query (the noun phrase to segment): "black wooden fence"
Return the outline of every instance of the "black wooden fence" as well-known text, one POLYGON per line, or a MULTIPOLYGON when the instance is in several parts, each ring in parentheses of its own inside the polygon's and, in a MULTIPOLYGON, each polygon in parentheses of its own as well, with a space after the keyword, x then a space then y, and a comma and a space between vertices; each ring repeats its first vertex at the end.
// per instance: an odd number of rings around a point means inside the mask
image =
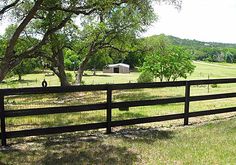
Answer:
POLYGON ((91 85, 78 86, 62 87, 34 88, 8 89, 0 89, 0 108, 1 130, 1 135, 0 133, 1 141, 3 146, 7 145, 6 139, 11 138, 42 135, 79 131, 98 129, 102 128, 106 128, 107 133, 111 133, 111 127, 130 125, 152 122, 156 122, 179 119, 184 119, 184 125, 188 125, 189 118, 193 117, 216 114, 231 112, 236 111, 236 107, 218 109, 193 112, 189 112, 189 106, 190 102, 208 100, 236 97, 236 92, 210 95, 190 96, 190 90, 192 85, 223 84, 232 83, 236 83, 236 77, 231 79, 222 79, 200 80, 169 82, 142 83, 122 84, 91 85), (107 91, 107 98, 105 103, 94 104, 74 106, 42 108, 18 110, 4 110, 4 97, 7 96, 17 95, 34 94, 64 93, 71 92, 83 92, 85 91, 107 91), (42 115, 77 112, 92 111, 104 110, 106 108, 106 122, 59 127, 42 128, 16 131, 6 131, 6 118, 18 117, 25 116, 42 115), (119 108, 145 106, 167 104, 172 103, 185 103, 184 113, 160 116, 157 116, 133 119, 114 121, 112 121, 112 109, 119 108), (112 90, 123 90, 134 89, 151 88, 174 87, 182 87, 185 86, 185 97, 170 98, 150 100, 115 102, 112 101, 112 90))

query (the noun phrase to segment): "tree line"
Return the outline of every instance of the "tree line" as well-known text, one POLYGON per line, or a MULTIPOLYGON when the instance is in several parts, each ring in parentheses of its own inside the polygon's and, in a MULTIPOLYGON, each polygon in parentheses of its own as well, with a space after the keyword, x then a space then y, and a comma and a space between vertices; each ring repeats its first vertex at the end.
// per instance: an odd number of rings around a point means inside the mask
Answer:
MULTIPOLYGON (((165 36, 171 43, 171 44, 183 47, 191 52, 191 55, 194 60, 204 61, 213 62, 218 62, 235 63, 236 61, 236 44, 225 43, 207 42, 203 42, 195 40, 183 39, 181 39, 177 37, 169 36, 165 36)), ((158 38, 158 36, 153 36, 149 38, 158 38)))

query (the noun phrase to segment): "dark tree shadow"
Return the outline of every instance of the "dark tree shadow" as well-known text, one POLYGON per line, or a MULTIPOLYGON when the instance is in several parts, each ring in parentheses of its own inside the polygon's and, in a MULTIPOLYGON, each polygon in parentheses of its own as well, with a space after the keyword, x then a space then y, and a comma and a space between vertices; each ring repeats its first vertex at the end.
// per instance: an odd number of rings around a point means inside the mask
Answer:
POLYGON ((36 80, 27 80, 21 79, 23 80, 13 80, 9 82, 12 83, 22 83, 20 84, 25 83, 29 83, 36 82, 36 80))
POLYGON ((160 130, 157 128, 150 127, 146 128, 140 127, 133 127, 135 128, 130 128, 122 129, 118 131, 116 131, 113 135, 113 136, 134 142, 140 142, 151 143, 156 141, 157 140, 163 140, 172 139, 174 136, 174 132, 169 130, 160 130))
POLYGON ((110 75, 84 75, 84 77, 113 77, 110 75))
POLYGON ((121 111, 124 112, 117 115, 115 115, 112 117, 114 121, 117 120, 123 120, 130 119, 134 119, 146 117, 148 116, 139 113, 129 112, 125 111, 121 111))
POLYGON ((137 159, 137 155, 134 153, 130 152, 127 148, 123 147, 119 147, 111 145, 102 144, 102 143, 103 142, 100 141, 96 142, 89 142, 86 144, 80 143, 82 144, 71 145, 67 144, 66 146, 67 148, 62 152, 49 152, 38 162, 41 164, 56 164, 58 165, 69 164, 112 164, 116 165, 121 164, 133 164, 137 159))
MULTIPOLYGON (((0 158, 1 163, 12 164, 18 164, 23 161, 26 164, 46 164, 50 165, 77 164, 102 164, 107 165, 113 164, 115 165, 126 164, 128 165, 133 164, 138 161, 138 155, 127 148, 122 146, 111 144, 106 143, 105 140, 106 138, 110 138, 110 136, 104 134, 100 131, 94 132, 88 131, 86 132, 72 133, 56 135, 44 136, 36 137, 22 141, 22 139, 16 139, 14 143, 10 143, 12 147, 0 152, 5 155, 8 155, 2 161, 0 158)), ((1 159, 1 153, 0 156, 1 159)))
POLYGON ((0 150, 0 162, 7 164, 18 164, 22 162, 25 164, 46 164, 50 165, 75 164, 101 164, 105 165, 108 164, 117 165, 122 164, 126 165, 134 164, 140 162, 140 157, 137 153, 122 145, 118 145, 120 140, 127 142, 134 143, 144 143, 149 144, 154 142, 158 140, 166 140, 170 139, 174 137, 174 132, 169 130, 159 130, 158 128, 137 126, 127 127, 123 129, 118 129, 114 131, 114 133, 107 135, 101 130, 93 131, 89 131, 70 133, 52 135, 13 139, 9 140, 10 147, 5 150, 0 150), (110 138, 114 139, 114 143, 110 143, 110 138))
POLYGON ((133 101, 150 100, 161 99, 172 98, 183 97, 183 95, 179 94, 174 96, 170 95, 166 96, 156 95, 151 95, 150 92, 146 92, 142 90, 135 90, 134 92, 134 89, 131 93, 131 91, 127 93, 117 92, 116 92, 114 96, 113 95, 115 102, 116 100, 129 101, 133 101))

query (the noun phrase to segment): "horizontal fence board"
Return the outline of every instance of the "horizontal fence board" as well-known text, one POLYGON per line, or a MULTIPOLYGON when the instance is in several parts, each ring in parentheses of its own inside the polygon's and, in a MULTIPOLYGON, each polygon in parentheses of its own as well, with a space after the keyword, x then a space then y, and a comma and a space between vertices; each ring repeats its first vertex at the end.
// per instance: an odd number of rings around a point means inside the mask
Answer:
POLYGON ((118 102, 112 103, 112 108, 118 108, 131 107, 146 106, 157 105, 173 103, 180 103, 185 101, 185 97, 180 97, 178 98, 171 98, 163 99, 149 100, 133 101, 122 102, 118 102))
POLYGON ((143 118, 133 119, 118 121, 112 121, 111 125, 114 127, 119 126, 124 126, 129 125, 140 124, 154 122, 166 121, 171 120, 181 119, 184 118, 184 114, 182 113, 180 114, 176 114, 161 116, 151 117, 143 118))
MULTIPOLYGON (((80 85, 76 86, 60 87, 48 87, 44 88, 40 87, 32 88, 28 88, 8 89, 0 89, 0 93, 6 96, 11 95, 15 95, 34 94, 38 94, 59 93, 74 92, 93 91, 97 91, 106 90, 109 88, 113 90, 135 89, 146 88, 153 88, 170 87, 174 87, 185 86, 186 82, 187 81, 177 81, 173 82, 163 82, 143 83, 135 83, 117 84, 113 84, 93 85, 80 85)), ((234 83, 236 83, 236 78, 230 78, 228 79, 213 79, 207 80, 209 79, 203 80, 192 80, 188 81, 190 85, 196 85, 213 84, 234 83)))
POLYGON ((203 116, 210 115, 219 114, 223 113, 236 112, 236 107, 229 107, 231 108, 226 108, 211 110, 201 111, 195 112, 191 112, 189 113, 189 117, 194 117, 203 116))
POLYGON ((195 96, 191 96, 190 99, 190 101, 196 101, 211 100, 220 99, 227 98, 231 98, 236 97, 236 93, 225 93, 223 94, 208 95, 195 96))
POLYGON ((198 80, 191 80, 189 81, 190 85, 200 85, 215 84, 223 84, 232 83, 236 83, 236 78, 229 78, 225 79, 212 79, 198 80))
POLYGON ((106 103, 102 103, 100 104, 83 105, 77 106, 58 107, 42 108, 33 109, 17 110, 11 110, 5 111, 6 118, 7 117, 20 117, 25 116, 42 115, 55 114, 64 113, 81 112, 88 111, 101 110, 105 110, 107 106, 107 104, 106 103))
POLYGON ((49 87, 43 88, 43 87, 25 88, 18 88, 4 89, 0 89, 0 93, 2 93, 6 96, 13 95, 17 95, 34 94, 40 94, 59 93, 76 92, 93 91, 101 91, 106 90, 108 85, 106 84, 104 85, 84 85, 76 86, 58 87, 49 87))
POLYGON ((107 124, 108 123, 105 122, 101 123, 87 124, 81 125, 67 126, 61 127, 57 127, 43 128, 37 129, 25 130, 15 131, 7 132, 6 135, 7 138, 26 137, 29 136, 36 136, 41 135, 54 134, 61 133, 74 132, 78 131, 93 130, 95 129, 106 128, 107 124))

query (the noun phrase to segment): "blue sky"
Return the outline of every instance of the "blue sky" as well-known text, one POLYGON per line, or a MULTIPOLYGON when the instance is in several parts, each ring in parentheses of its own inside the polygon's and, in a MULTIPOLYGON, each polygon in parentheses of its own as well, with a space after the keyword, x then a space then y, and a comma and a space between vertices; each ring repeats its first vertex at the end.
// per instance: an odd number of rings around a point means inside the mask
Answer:
POLYGON ((155 5, 155 10, 159 17, 158 21, 153 24, 143 36, 149 36, 155 34, 166 33, 164 34, 172 35, 183 38, 192 39, 196 39, 202 41, 209 41, 229 43, 236 43, 236 0, 183 0, 182 8, 180 11, 176 10, 173 6, 161 5, 155 5))

